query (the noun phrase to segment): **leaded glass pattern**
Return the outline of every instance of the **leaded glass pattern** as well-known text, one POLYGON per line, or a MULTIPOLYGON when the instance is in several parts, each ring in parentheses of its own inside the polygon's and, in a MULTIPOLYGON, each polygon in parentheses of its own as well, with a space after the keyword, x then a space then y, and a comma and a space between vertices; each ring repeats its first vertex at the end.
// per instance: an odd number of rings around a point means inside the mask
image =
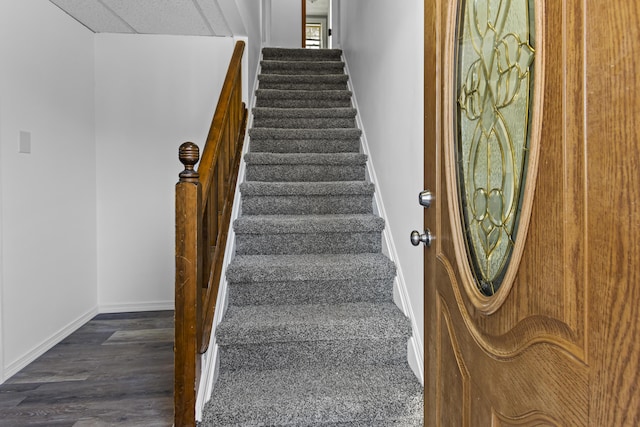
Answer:
POLYGON ((491 296, 499 289, 512 253, 518 229, 530 137, 534 55, 534 0, 461 0, 457 21, 455 129, 458 188, 467 251, 478 289, 485 295, 491 296))

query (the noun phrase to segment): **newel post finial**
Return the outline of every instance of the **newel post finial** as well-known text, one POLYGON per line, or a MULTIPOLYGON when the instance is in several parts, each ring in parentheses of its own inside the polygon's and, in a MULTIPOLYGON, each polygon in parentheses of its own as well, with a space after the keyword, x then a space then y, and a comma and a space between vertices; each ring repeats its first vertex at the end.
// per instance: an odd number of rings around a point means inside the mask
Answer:
POLYGON ((199 160, 199 147, 195 144, 191 142, 184 142, 179 148, 179 159, 186 169, 179 174, 180 182, 197 182, 199 177, 199 173, 193 169, 199 160))

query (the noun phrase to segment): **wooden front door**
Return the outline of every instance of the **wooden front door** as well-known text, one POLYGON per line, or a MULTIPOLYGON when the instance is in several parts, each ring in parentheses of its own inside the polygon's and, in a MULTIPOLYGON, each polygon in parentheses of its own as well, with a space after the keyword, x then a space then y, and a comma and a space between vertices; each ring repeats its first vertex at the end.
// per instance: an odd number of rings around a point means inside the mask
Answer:
POLYGON ((426 344, 425 425, 469 426, 518 425, 578 425, 611 426, 640 425, 640 168, 640 72, 636 69, 640 59, 640 3, 626 0, 537 0, 530 3, 532 29, 529 43, 516 33, 504 30, 502 6, 518 3, 495 0, 425 0, 425 187, 431 190, 435 199, 425 213, 425 225, 436 238, 425 250, 425 340, 426 344), (483 292, 482 269, 484 264, 469 253, 476 246, 491 256, 500 238, 493 230, 509 217, 517 223, 510 254, 492 292, 483 292), (518 155, 496 148, 502 156, 497 164, 488 160, 492 149, 478 148, 502 143, 512 128, 519 132, 525 127, 530 139, 528 169, 513 181, 506 163, 518 155), (528 59, 507 51, 512 45, 534 58, 531 74, 533 89, 527 93, 523 83, 519 91, 500 80, 512 63, 519 63, 512 81, 523 78, 528 59), (497 186, 515 181, 519 193, 508 184, 506 189, 483 188, 468 171, 469 165, 486 164, 490 170, 501 169, 497 186), (510 127, 503 112, 504 100, 528 94, 529 119, 510 127), (483 68, 458 70, 464 37, 483 39, 476 47, 483 68), (484 120, 469 159, 456 144, 458 140, 475 134, 456 131, 461 120, 484 120), (476 213, 483 202, 504 204, 517 197, 516 217, 476 213), (460 29, 471 6, 477 29, 460 29), (480 244, 469 239, 473 233, 468 216, 479 225, 480 244), (503 195, 491 202, 489 192, 503 195), (471 175, 472 184, 459 184, 471 175), (480 93, 482 100, 467 99, 480 93), (504 65, 494 68, 493 59, 504 65), (468 37, 463 31, 477 32, 468 37), (462 84, 467 92, 460 96, 462 84), (468 194, 462 203, 459 195, 468 194))

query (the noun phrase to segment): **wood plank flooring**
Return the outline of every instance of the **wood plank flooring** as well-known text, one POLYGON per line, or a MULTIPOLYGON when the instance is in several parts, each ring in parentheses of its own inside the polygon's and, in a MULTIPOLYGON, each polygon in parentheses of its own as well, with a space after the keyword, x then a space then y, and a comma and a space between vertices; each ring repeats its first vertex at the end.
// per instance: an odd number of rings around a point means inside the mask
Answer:
POLYGON ((173 407, 173 362, 174 322, 173 311, 103 314, 97 316, 21 371, 0 386, 0 427, 43 426, 51 427, 128 426, 160 427, 172 425, 173 407))

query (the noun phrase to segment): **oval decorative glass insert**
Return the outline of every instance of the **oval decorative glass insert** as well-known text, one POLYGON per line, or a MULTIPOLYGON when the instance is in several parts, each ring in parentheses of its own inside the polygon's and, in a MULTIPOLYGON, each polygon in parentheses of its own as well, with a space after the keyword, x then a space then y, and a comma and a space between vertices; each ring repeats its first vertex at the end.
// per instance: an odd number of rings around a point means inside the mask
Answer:
POLYGON ((531 107, 533 95, 534 39, 534 0, 461 0, 457 21, 457 43, 455 57, 455 94, 454 129, 458 191, 458 195, 469 262, 479 291, 486 296, 492 296, 500 287, 512 254, 518 230, 531 133, 531 107))

